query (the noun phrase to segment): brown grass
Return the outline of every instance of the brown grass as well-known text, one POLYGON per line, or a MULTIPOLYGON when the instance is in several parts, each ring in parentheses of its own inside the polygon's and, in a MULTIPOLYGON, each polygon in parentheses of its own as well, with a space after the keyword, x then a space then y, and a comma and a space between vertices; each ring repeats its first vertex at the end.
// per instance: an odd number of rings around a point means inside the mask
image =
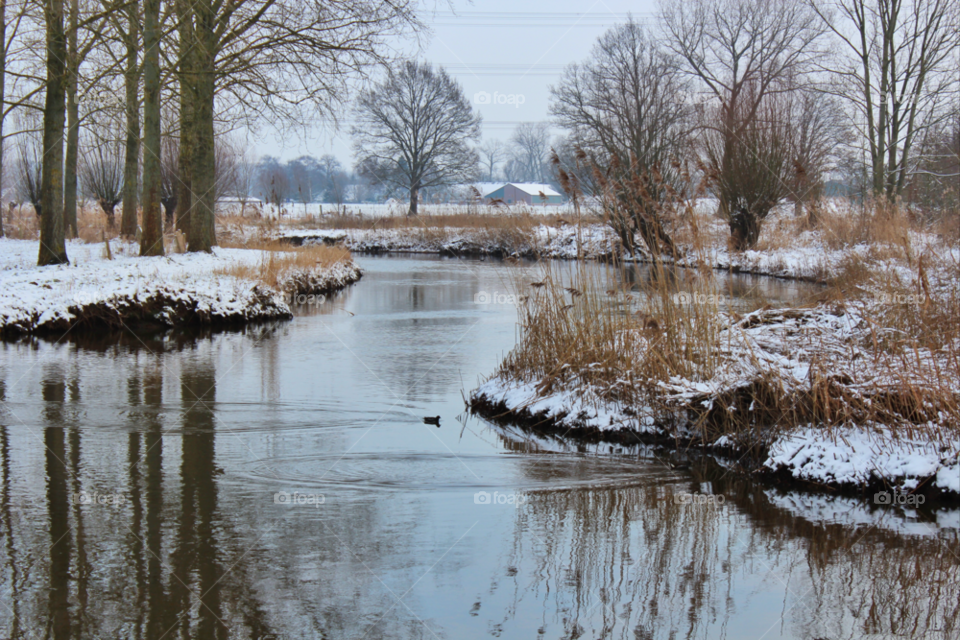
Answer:
POLYGON ((734 332, 767 325, 793 357, 810 364, 810 386, 785 385, 780 370, 750 351, 731 352, 724 329, 741 321, 736 313, 723 311, 717 301, 718 284, 709 269, 684 278, 655 265, 650 279, 627 290, 609 283, 626 281, 612 266, 603 276, 587 276, 582 269, 572 281, 563 282, 547 265, 541 285, 527 288, 520 316, 521 340, 497 370, 501 377, 537 383, 541 396, 565 388, 588 402, 613 403, 629 416, 648 408, 663 427, 685 422, 707 442, 727 434, 743 442, 769 442, 773 434, 807 424, 817 424, 829 432, 844 424, 886 424, 897 437, 939 438, 960 429, 960 267, 949 268, 929 257, 918 263, 916 277, 903 283, 894 271, 882 278, 853 260, 849 269, 864 269, 857 279, 864 285, 847 292, 830 289, 820 303, 807 308, 765 311, 734 332), (667 391, 673 377, 705 382, 729 366, 731 358, 749 363, 755 372, 749 384, 714 393, 704 392, 679 400, 667 391), (833 314, 847 306, 866 309, 859 334, 848 338, 804 332, 804 327, 818 314, 833 314), (678 303, 677 292, 696 297, 697 304, 678 303))
POLYGON ((251 243, 245 248, 263 251, 262 258, 255 264, 237 262, 225 267, 219 268, 214 272, 218 275, 231 276, 257 282, 274 289, 285 290, 293 274, 321 271, 338 263, 350 261, 351 255, 349 251, 339 246, 309 245, 294 247, 286 243, 274 241, 267 243, 251 243))

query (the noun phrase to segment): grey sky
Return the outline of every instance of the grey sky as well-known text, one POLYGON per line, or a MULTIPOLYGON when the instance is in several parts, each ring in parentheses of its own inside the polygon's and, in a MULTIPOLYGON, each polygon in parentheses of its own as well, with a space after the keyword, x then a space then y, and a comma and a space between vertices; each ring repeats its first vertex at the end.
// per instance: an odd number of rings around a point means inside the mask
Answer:
MULTIPOLYGON (((481 0, 471 3, 461 0, 453 0, 455 14, 447 9, 424 15, 433 32, 426 37, 419 58, 446 67, 461 83, 469 99, 480 98, 475 106, 484 116, 484 139, 497 138, 506 140, 518 122, 548 119, 549 85, 555 84, 564 66, 585 58, 598 36, 615 23, 624 21, 629 12, 640 22, 648 23, 655 8, 655 0, 525 0, 481 0)), ((347 166, 352 165, 349 131, 350 110, 344 114, 345 124, 338 133, 318 124, 304 135, 302 131, 283 135, 266 125, 249 137, 256 154, 277 156, 285 160, 306 154, 317 156, 332 152, 347 166)), ((406 42, 406 50, 415 53, 413 42, 406 42)))

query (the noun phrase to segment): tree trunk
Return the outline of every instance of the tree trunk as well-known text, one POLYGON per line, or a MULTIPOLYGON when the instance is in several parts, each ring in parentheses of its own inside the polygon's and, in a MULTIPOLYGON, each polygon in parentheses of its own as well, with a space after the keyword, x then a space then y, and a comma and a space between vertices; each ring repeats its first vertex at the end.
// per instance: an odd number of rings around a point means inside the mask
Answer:
POLYGON ((140 249, 140 256, 156 256, 164 254, 161 208, 161 99, 159 51, 160 41, 159 15, 160 11, 160 0, 144 0, 144 35, 143 39, 144 51, 143 69, 144 87, 144 149, 143 172, 143 226, 140 249))
POLYGON ((414 216, 418 215, 419 185, 410 187, 410 201, 408 215, 410 216, 414 216))
POLYGON ((206 1, 194 5, 196 18, 195 29, 196 44, 193 70, 195 98, 193 116, 194 147, 191 185, 193 201, 188 239, 188 250, 210 252, 216 243, 215 230, 215 160, 214 137, 215 60, 216 54, 213 10, 206 1))
POLYGON ((193 88, 195 80, 192 67, 194 39, 193 35, 191 5, 185 0, 177 0, 176 7, 180 40, 179 76, 180 94, 180 128, 178 166, 178 181, 175 187, 177 193, 176 202, 175 225, 187 238, 190 234, 191 211, 193 206, 192 183, 193 139, 194 135, 193 112, 194 93, 193 88))
POLYGON ((164 210, 165 218, 164 225, 167 230, 177 229, 174 215, 177 209, 177 203, 178 197, 175 189, 173 194, 168 197, 161 197, 161 204, 164 210))
POLYGON ((99 204, 107 218, 107 228, 111 230, 115 229, 115 204, 100 200, 99 204))
POLYGON ((67 56, 66 36, 64 32, 64 21, 63 0, 47 0, 45 4, 46 34, 46 91, 43 118, 43 158, 42 162, 40 240, 38 266, 69 264, 65 246, 63 211, 63 176, 62 169, 64 157, 63 139, 65 120, 65 60, 67 56))
POLYGON ((754 247, 759 239, 760 227, 760 223, 756 215, 742 205, 730 206, 731 214, 729 221, 732 248, 736 251, 742 251, 754 247))
POLYGON ((139 21, 138 0, 134 0, 127 7, 127 20, 126 65, 124 73, 126 129, 125 148, 124 183, 121 217, 121 235, 132 238, 136 235, 138 224, 137 212, 140 138, 140 120, 138 103, 140 72, 138 61, 139 21))
POLYGON ((3 216, 3 191, 2 187, 3 181, 3 124, 5 113, 4 105, 5 93, 5 74, 6 52, 6 4, 7 0, 0 0, 0 238, 4 237, 3 216))
POLYGON ((77 101, 79 56, 78 45, 78 17, 79 13, 78 0, 70 0, 70 32, 68 38, 67 118, 66 156, 64 174, 64 223, 68 237, 78 237, 78 201, 77 197, 78 187, 79 115, 79 110, 77 101))

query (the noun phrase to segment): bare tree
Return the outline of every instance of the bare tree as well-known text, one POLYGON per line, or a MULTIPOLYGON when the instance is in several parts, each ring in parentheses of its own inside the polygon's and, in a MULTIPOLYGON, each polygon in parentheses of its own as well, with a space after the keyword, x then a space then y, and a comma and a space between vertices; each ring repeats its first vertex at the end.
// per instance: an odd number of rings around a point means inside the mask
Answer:
POLYGON ((467 142, 479 140, 481 133, 481 115, 475 114, 460 85, 441 68, 435 70, 430 64, 407 61, 397 70, 389 72, 385 80, 361 94, 357 104, 357 124, 353 127, 354 147, 360 165, 372 168, 371 176, 379 180, 409 190, 409 215, 417 215, 420 190, 427 188, 458 183, 476 178, 479 157, 467 142))
POLYGON ((336 205, 338 213, 341 211, 345 196, 347 177, 340 162, 333 155, 327 154, 319 159, 318 166, 322 174, 322 182, 323 196, 325 200, 336 205))
MULTIPOLYGON (((660 9, 666 44, 682 62, 681 69, 698 80, 709 102, 715 106, 704 108, 714 115, 701 122, 713 128, 723 142, 723 154, 711 154, 716 164, 709 169, 721 183, 732 185, 739 181, 732 173, 741 171, 744 160, 734 154, 756 147, 756 141, 745 142, 737 140, 747 134, 755 135, 754 122, 768 97, 793 90, 806 78, 819 54, 814 45, 825 29, 819 18, 804 0, 703 0, 693 3, 682 0, 661 0, 660 9)), ((742 208, 744 200, 732 201, 720 198, 720 213, 728 219, 735 248, 741 249, 751 245, 759 233, 760 219, 743 220, 742 216, 753 216, 752 210, 742 208)), ((778 172, 757 163, 756 168, 761 171, 778 172)))
POLYGON ((16 192, 20 200, 30 202, 34 209, 37 216, 41 218, 41 188, 43 161, 40 141, 35 139, 31 133, 25 133, 20 136, 17 142, 16 179, 16 192))
POLYGON ((178 228, 175 221, 175 213, 177 209, 180 186, 180 177, 179 173, 180 163, 180 140, 169 133, 162 138, 161 147, 161 193, 160 200, 164 210, 165 224, 168 229, 178 228))
POLYGON ((112 230, 116 228, 115 209, 122 199, 125 170, 124 153, 119 143, 98 140, 95 144, 89 145, 82 157, 79 167, 80 181, 85 193, 96 200, 107 219, 107 227, 112 230))
POLYGON ((951 212, 955 216, 960 215, 960 99, 957 99, 950 120, 935 128, 927 128, 917 148, 918 154, 918 166, 911 179, 906 192, 910 197, 910 201, 919 204, 935 215, 942 216, 951 212))
POLYGON ((306 164, 313 159, 301 157, 295 160, 288 162, 288 172, 291 183, 291 189, 303 205, 305 213, 308 204, 314 201, 313 182, 310 169, 306 164))
MULTIPOLYGON (((11 2, 11 0, 0 0, 0 194, 2 194, 2 186, 4 182, 4 154, 6 139, 8 135, 3 132, 7 117, 14 109, 23 104, 21 100, 15 99, 10 101, 7 92, 7 68, 12 56, 15 52, 14 43, 21 34, 21 25, 28 20, 28 13, 32 8, 29 2, 11 2)), ((0 237, 4 236, 2 216, 0 214, 0 237)), ((21 99, 29 99, 29 94, 21 99)), ((39 86, 33 90, 39 91, 39 86)))
POLYGON ((708 180, 720 201, 727 204, 727 215, 733 247, 739 251, 754 246, 758 240, 762 222, 772 210, 789 192, 790 170, 796 149, 790 119, 789 94, 768 94, 764 100, 757 103, 748 84, 743 93, 745 99, 737 101, 733 110, 715 106, 706 108, 704 132, 700 139, 708 180), (738 131, 736 136, 727 135, 731 129, 738 131))
POLYGON ((285 171, 274 158, 267 157, 262 159, 258 167, 258 175, 259 189, 265 203, 274 206, 280 216, 289 188, 289 182, 285 171))
POLYGON ((257 176, 257 163, 252 154, 248 151, 244 150, 237 159, 236 171, 235 194, 241 205, 240 216, 245 214, 248 201, 252 198, 256 188, 257 176))
MULTIPOLYGON (((640 25, 631 19, 625 24, 616 26, 599 38, 587 63, 568 66, 558 86, 552 88, 551 111, 559 124, 569 131, 573 145, 585 152, 591 163, 605 174, 603 186, 620 190, 605 201, 616 204, 609 217, 626 250, 634 252, 634 237, 638 232, 652 254, 673 250, 673 244, 663 224, 666 200, 679 179, 676 162, 684 153, 690 126, 690 109, 685 98, 688 87, 672 58, 652 41, 640 25)), ((567 161, 566 174, 576 172, 578 163, 567 161)))
MULTIPOLYGON (((101 12, 90 12, 87 6, 79 0, 69 0, 69 28, 67 34, 68 57, 66 62, 67 70, 66 103, 66 141, 64 175, 64 222, 68 236, 76 236, 77 232, 79 140, 81 124, 80 103, 84 87, 81 84, 81 68, 91 52, 101 41, 105 14, 101 12)), ((104 70, 98 67, 86 84, 88 88, 99 84, 98 78, 104 70)), ((89 7, 95 7, 96 3, 90 3, 89 7)))
POLYGON ((958 81, 956 56, 960 45, 957 28, 960 5, 953 0, 811 0, 812 7, 839 42, 844 55, 827 69, 835 78, 831 91, 845 99, 856 111, 855 121, 868 153, 871 186, 874 194, 892 198, 900 195, 916 167, 913 155, 915 145, 926 129, 936 126, 948 116, 949 110, 944 108, 956 94, 958 81))
POLYGON ((236 192, 241 154, 239 150, 239 144, 225 135, 220 135, 215 138, 215 201, 227 194, 232 194, 236 192))
POLYGON ((550 132, 549 124, 543 122, 535 123, 527 122, 518 125, 510 139, 510 161, 509 178, 523 182, 545 183, 549 174, 550 132))
POLYGON ((799 90, 791 94, 781 94, 788 111, 787 117, 791 125, 792 163, 794 167, 787 180, 787 196, 793 200, 797 216, 807 205, 808 221, 811 225, 817 224, 818 202, 823 197, 825 174, 838 166, 844 151, 848 150, 851 138, 848 120, 836 98, 816 90, 799 90))
POLYGON ((481 159, 482 166, 486 169, 486 180, 493 182, 497 167, 508 159, 509 156, 507 146, 501 141, 494 138, 483 143, 478 149, 481 159))
POLYGON ((345 0, 333 3, 326 0, 177 0, 181 54, 178 63, 178 76, 183 94, 182 106, 189 109, 184 136, 190 140, 190 162, 182 171, 189 178, 191 202, 181 203, 189 212, 189 251, 209 251, 216 243, 214 221, 215 171, 215 100, 218 93, 230 92, 246 109, 272 112, 288 120, 310 111, 331 114, 348 93, 348 78, 389 62, 387 38, 409 28, 419 29, 414 0, 345 0))

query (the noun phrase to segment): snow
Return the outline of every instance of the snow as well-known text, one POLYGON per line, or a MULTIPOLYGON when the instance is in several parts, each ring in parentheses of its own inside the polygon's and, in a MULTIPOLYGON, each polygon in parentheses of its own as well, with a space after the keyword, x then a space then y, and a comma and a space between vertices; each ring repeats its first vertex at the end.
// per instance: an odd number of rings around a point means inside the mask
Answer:
MULTIPOLYGON (((232 276, 218 275, 215 271, 239 264, 257 265, 263 256, 263 251, 218 248, 212 253, 175 254, 162 257, 138 257, 136 244, 112 243, 113 260, 106 260, 104 245, 68 241, 67 252, 72 264, 36 268, 37 241, 0 239, 0 333, 15 333, 69 328, 92 309, 104 309, 111 318, 141 317, 146 309, 151 321, 170 326, 182 323, 184 316, 204 324, 290 317, 291 312, 284 292, 232 276)), ((339 263, 317 277, 319 288, 337 288, 357 279, 360 271, 351 263, 339 263)))
POLYGON ((771 446, 764 467, 773 470, 787 470, 798 479, 815 482, 862 486, 877 480, 898 486, 907 491, 917 488, 921 480, 933 477, 932 485, 947 492, 960 493, 960 469, 957 465, 957 458, 960 453, 960 438, 946 436, 941 442, 912 440, 894 437, 890 430, 880 425, 847 426, 829 433, 822 429, 808 426, 779 437, 771 446))
MULTIPOLYGON (((292 201, 284 203, 280 210, 280 216, 275 206, 261 203, 259 209, 264 217, 277 218, 281 220, 300 221, 311 218, 329 220, 336 219, 341 215, 373 219, 388 217, 403 217, 408 213, 409 202, 402 199, 392 199, 384 203, 346 203, 339 205, 335 203, 303 203, 292 201)), ((496 216, 525 214, 538 215, 572 215, 575 211, 571 202, 558 205, 542 205, 536 202, 532 205, 521 204, 503 205, 471 204, 431 203, 422 203, 418 205, 418 212, 421 217, 439 215, 455 215, 466 214, 484 216, 496 216)), ((485 195, 506 183, 479 183, 478 190, 485 195)), ((228 203, 218 207, 224 213, 239 213, 239 205, 228 203)), ((247 203, 247 213, 253 212, 251 202, 247 203)), ((474 196, 465 192, 464 199, 471 200, 474 196)))
MULTIPOLYGON (((809 425, 775 437, 770 444, 768 456, 762 466, 770 471, 787 471, 796 479, 818 484, 863 487, 878 481, 908 491, 916 489, 922 481, 930 479, 932 486, 946 493, 960 495, 960 437, 944 432, 935 439, 914 440, 898 438, 883 425, 869 424, 836 429, 831 433, 809 425)), ((692 434, 681 429, 671 432, 657 424, 654 410, 647 408, 635 409, 629 415, 623 408, 596 398, 588 391, 572 388, 541 395, 535 382, 512 381, 493 376, 472 392, 471 398, 503 406, 514 415, 547 419, 562 427, 584 427, 602 430, 631 429, 638 433, 688 436, 692 434)), ((709 446, 714 450, 737 448, 737 442, 729 436, 722 436, 709 446)), ((927 425, 932 430, 937 430, 936 425, 927 425)))
MULTIPOLYGON (((578 234, 576 225, 551 226, 538 224, 526 238, 516 238, 513 234, 483 229, 439 228, 315 230, 299 229, 287 229, 280 232, 279 237, 297 239, 306 243, 341 243, 351 251, 362 252, 447 253, 466 253, 491 254, 562 259, 576 259, 578 255, 578 234)), ((580 252, 587 258, 610 255, 616 248, 615 236, 608 227, 601 225, 585 225, 580 232, 580 252)))
MULTIPOLYGON (((874 311, 870 303, 849 303, 845 306, 763 310, 741 317, 729 314, 714 343, 716 366, 703 377, 676 377, 660 382, 655 405, 661 408, 620 406, 607 401, 572 371, 546 395, 538 394, 539 380, 516 380, 497 374, 474 391, 471 397, 503 405, 514 414, 542 415, 562 427, 586 426, 604 430, 624 427, 671 437, 694 437, 694 423, 704 410, 754 412, 751 387, 758 379, 781 393, 788 405, 797 397, 802 404, 813 384, 826 384, 847 401, 870 406, 872 399, 906 384, 936 392, 940 385, 960 390, 956 367, 945 366, 941 354, 917 347, 910 357, 920 363, 931 363, 918 370, 938 371, 936 380, 925 380, 915 371, 905 371, 898 358, 883 351, 873 351, 861 342, 867 320, 874 311), (671 422, 670 416, 688 416, 685 420, 671 422)), ((940 413, 924 424, 910 424, 899 432, 916 434, 911 438, 897 436, 898 428, 872 423, 834 425, 832 430, 809 424, 774 432, 740 443, 725 435, 711 444, 714 449, 740 449, 755 443, 766 446, 770 454, 763 465, 768 471, 786 471, 799 481, 862 488, 877 482, 911 491, 924 482, 945 492, 960 496, 960 436, 951 416, 940 413)), ((759 423, 757 434, 766 432, 759 423)))

